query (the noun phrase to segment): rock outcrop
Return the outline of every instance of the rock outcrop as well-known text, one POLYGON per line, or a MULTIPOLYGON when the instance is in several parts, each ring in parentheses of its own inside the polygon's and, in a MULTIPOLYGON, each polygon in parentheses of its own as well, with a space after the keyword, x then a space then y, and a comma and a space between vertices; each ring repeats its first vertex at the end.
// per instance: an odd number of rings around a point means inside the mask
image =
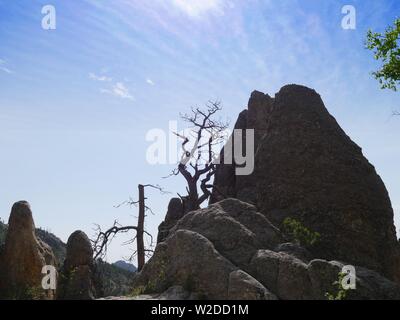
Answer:
POLYGON ((236 201, 232 199, 227 199, 207 208, 191 212, 184 216, 171 231, 171 234, 178 230, 190 230, 200 234, 212 242, 215 249, 230 261, 240 268, 244 268, 258 249, 265 248, 273 249, 279 244, 283 242, 283 238, 281 232, 268 221, 268 219, 258 212, 254 206, 240 201, 236 201))
MULTIPOLYGON (((259 250, 254 256, 250 264, 251 274, 261 282, 265 286, 273 291, 280 299, 293 300, 327 299, 329 294, 336 298, 338 290, 337 285, 334 283, 339 280, 338 274, 340 274, 344 265, 342 262, 334 261, 328 261, 320 259, 315 259, 307 263, 298 259, 293 256, 283 252, 276 252, 268 250, 259 250)), ((360 267, 356 267, 356 286, 355 290, 346 290, 346 299, 369 300, 381 299, 396 300, 400 300, 400 287, 377 273, 373 271, 360 267)))
POLYGON ((31 209, 29 203, 25 201, 20 201, 13 205, 9 219, 7 233, 5 243, 0 256, 0 298, 7 299, 53 299, 55 295, 54 290, 44 290, 42 287, 42 279, 44 276, 42 270, 44 266, 49 265, 56 267, 56 260, 50 247, 35 236, 35 227, 31 209))
POLYGON ((95 267, 93 259, 93 250, 89 239, 85 233, 81 231, 75 231, 69 238, 67 242, 67 247, 66 258, 59 279, 57 298, 63 300, 90 300, 95 299, 97 287, 97 279, 95 267))
MULTIPOLYGON (((135 291, 148 294, 154 298, 159 297, 161 293, 171 291, 171 287, 181 287, 186 294, 181 296, 207 299, 256 299, 263 300, 286 299, 327 299, 329 294, 336 298, 338 288, 334 283, 339 280, 340 274, 345 263, 318 259, 305 249, 297 244, 287 242, 285 236, 251 205, 236 199, 226 199, 207 208, 189 212, 170 230, 169 235, 164 241, 158 244, 153 256, 134 280, 135 291)), ((400 287, 393 282, 368 269, 356 267, 356 290, 347 293, 347 299, 400 299, 400 287)))
POLYGON ((386 188, 374 168, 363 155, 361 149, 348 137, 325 107, 321 97, 313 90, 299 85, 289 85, 282 88, 274 98, 257 91, 253 92, 248 104, 248 108, 239 115, 235 128, 240 129, 255 129, 255 170, 250 176, 235 176, 235 165, 220 165, 215 176, 215 186, 211 202, 216 202, 226 197, 233 197, 255 205, 260 212, 277 226, 281 226, 285 218, 290 217, 297 219, 307 227, 320 233, 321 239, 312 251, 316 256, 329 260, 338 259, 369 268, 378 272, 400 284, 400 251, 393 221, 393 211, 386 188))
POLYGON ((174 227, 177 222, 183 217, 184 213, 184 209, 183 204, 180 198, 172 198, 169 203, 168 208, 168 210, 165 219, 159 226, 158 230, 159 230, 157 239, 157 243, 164 241, 167 236, 168 236, 170 229, 174 227))

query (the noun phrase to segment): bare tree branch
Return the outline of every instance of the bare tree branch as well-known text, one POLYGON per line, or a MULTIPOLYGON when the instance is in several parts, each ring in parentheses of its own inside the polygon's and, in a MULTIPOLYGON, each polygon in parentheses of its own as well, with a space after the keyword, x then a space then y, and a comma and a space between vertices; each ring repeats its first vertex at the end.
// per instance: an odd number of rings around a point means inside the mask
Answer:
POLYGON ((179 170, 176 168, 168 175, 161 178, 166 179, 170 177, 179 175, 179 170))
POLYGON ((110 244, 117 233, 125 233, 133 230, 137 231, 137 226, 121 226, 115 219, 113 226, 107 230, 103 232, 98 224, 96 230, 96 236, 94 241, 92 241, 95 255, 94 256, 94 260, 100 257, 104 257, 106 254, 108 245, 110 244))
POLYGON ((166 194, 171 194, 171 192, 165 190, 160 186, 158 184, 156 185, 151 184, 147 184, 142 186, 145 188, 152 188, 158 190, 161 194, 165 195, 166 194))
POLYGON ((181 147, 182 153, 180 162, 168 177, 174 176, 180 174, 185 178, 187 185, 187 189, 188 195, 184 197, 178 195, 184 202, 186 212, 192 210, 198 209, 202 203, 210 197, 212 185, 209 183, 215 174, 216 170, 216 165, 212 162, 216 160, 213 147, 221 143, 224 138, 224 131, 228 128, 228 124, 219 119, 215 119, 215 114, 222 109, 220 101, 209 101, 203 109, 196 107, 192 107, 190 114, 181 114, 181 118, 193 128, 188 135, 173 132, 175 135, 182 140, 181 147), (199 186, 201 193, 199 195, 199 186))
POLYGON ((108 247, 116 235, 122 233, 126 233, 133 230, 135 232, 135 236, 124 242, 123 245, 129 245, 135 242, 137 243, 137 248, 127 260, 131 262, 136 255, 138 260, 137 267, 139 272, 142 269, 145 263, 145 257, 149 257, 153 251, 154 243, 153 237, 149 232, 144 229, 144 225, 146 214, 144 213, 148 210, 151 214, 155 214, 150 207, 145 204, 146 199, 144 192, 145 188, 152 188, 158 190, 161 194, 165 194, 169 193, 158 185, 149 184, 143 185, 138 184, 139 194, 139 200, 135 201, 131 198, 127 201, 125 201, 114 207, 118 208, 123 205, 138 206, 139 210, 138 221, 136 226, 121 226, 116 219, 111 227, 104 232, 99 225, 96 224, 94 240, 92 240, 94 253, 94 259, 106 256, 108 247), (148 249, 144 246, 145 236, 147 236, 148 249))

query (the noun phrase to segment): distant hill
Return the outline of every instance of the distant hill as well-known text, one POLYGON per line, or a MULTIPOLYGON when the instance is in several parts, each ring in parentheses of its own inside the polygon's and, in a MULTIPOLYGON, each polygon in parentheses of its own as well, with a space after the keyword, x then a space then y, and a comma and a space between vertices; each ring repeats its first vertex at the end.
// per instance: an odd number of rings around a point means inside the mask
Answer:
POLYGON ((64 262, 66 255, 66 244, 62 242, 63 241, 53 234, 47 231, 40 228, 38 228, 35 233, 38 238, 47 244, 51 247, 59 265, 60 265, 64 262))
POLYGON ((113 264, 110 264, 99 259, 96 263, 98 273, 102 282, 102 286, 103 296, 122 296, 130 294, 132 291, 132 282, 134 277, 134 273, 123 269, 113 264))
POLYGON ((137 269, 133 264, 125 262, 126 261, 120 260, 112 264, 116 266, 118 266, 117 267, 127 271, 133 273, 137 271, 137 269))

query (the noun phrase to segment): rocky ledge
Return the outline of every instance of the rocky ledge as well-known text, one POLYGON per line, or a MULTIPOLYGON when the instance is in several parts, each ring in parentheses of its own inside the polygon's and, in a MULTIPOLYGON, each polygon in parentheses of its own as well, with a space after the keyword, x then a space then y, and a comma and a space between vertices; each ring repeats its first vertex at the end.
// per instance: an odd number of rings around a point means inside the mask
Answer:
MULTIPOLYGON (((151 298, 158 299, 163 295, 172 298, 190 299, 194 297, 201 299, 251 299, 264 300, 287 299, 326 299, 330 296, 335 297, 339 292, 336 284, 346 261, 329 261, 315 257, 305 248, 296 243, 288 243, 284 235, 251 205, 236 199, 226 199, 202 209, 186 214, 170 232, 166 240, 158 245, 154 255, 135 279, 135 286, 138 299, 142 293, 152 294, 151 298), (178 286, 187 294, 175 295, 167 294, 178 286)), ((376 272, 356 265, 356 289, 347 291, 347 299, 400 299, 400 287, 376 272)))

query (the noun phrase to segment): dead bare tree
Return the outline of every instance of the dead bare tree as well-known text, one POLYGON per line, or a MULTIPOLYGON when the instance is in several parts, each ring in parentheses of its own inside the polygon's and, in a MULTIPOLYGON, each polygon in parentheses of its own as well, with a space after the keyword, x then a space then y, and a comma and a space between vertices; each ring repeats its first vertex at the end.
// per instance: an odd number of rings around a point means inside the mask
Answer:
POLYGON ((209 101, 204 109, 198 108, 192 108, 190 114, 181 114, 181 118, 190 125, 190 134, 181 134, 174 132, 182 141, 181 147, 182 151, 181 159, 178 165, 168 177, 181 174, 185 178, 187 185, 186 190, 188 194, 183 197, 178 194, 181 198, 184 204, 184 210, 187 212, 198 209, 211 195, 211 190, 213 186, 211 181, 216 171, 216 165, 215 161, 217 158, 214 149, 215 145, 220 145, 225 139, 225 131, 228 127, 228 123, 215 118, 216 113, 222 109, 220 101, 209 101))
POLYGON ((151 209, 146 205, 145 188, 153 188, 159 190, 162 194, 167 193, 160 186, 151 184, 143 185, 139 184, 138 189, 139 199, 135 201, 131 199, 120 204, 117 207, 124 205, 134 206, 138 206, 138 217, 136 225, 128 226, 121 226, 116 219, 111 227, 104 232, 99 225, 96 224, 94 241, 92 240, 94 252, 94 259, 100 258, 106 255, 108 246, 116 235, 122 233, 126 233, 131 231, 135 231, 135 236, 124 243, 125 245, 134 243, 136 240, 136 249, 128 259, 131 262, 136 255, 137 259, 137 270, 141 271, 145 263, 145 258, 150 256, 153 251, 154 244, 153 237, 150 233, 146 231, 144 226, 145 224, 146 212, 153 213, 151 209), (147 249, 144 242, 145 239, 145 235, 147 235, 150 241, 147 249))

